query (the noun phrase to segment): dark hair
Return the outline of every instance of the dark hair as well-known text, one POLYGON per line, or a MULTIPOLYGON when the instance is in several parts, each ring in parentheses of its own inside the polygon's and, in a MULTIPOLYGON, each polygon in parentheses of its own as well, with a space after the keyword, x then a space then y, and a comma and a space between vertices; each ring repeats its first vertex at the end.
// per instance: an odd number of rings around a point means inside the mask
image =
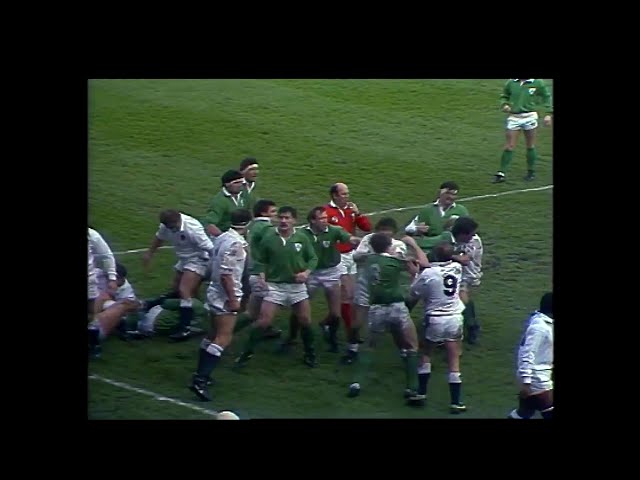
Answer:
POLYGON ((325 211, 325 207, 321 206, 318 206, 311 209, 307 217, 307 221, 310 222, 316 218, 319 212, 320 213, 321 213, 325 211))
POLYGON ((253 208, 253 217, 261 217, 263 213, 267 212, 269 208, 277 205, 274 201, 266 199, 261 199, 256 202, 253 208))
POLYGON ((470 217, 460 216, 455 222, 451 229, 451 233, 455 238, 460 234, 472 234, 476 232, 478 227, 478 223, 470 217))
POLYGON ((452 256, 454 252, 454 246, 447 242, 441 242, 434 247, 431 251, 430 254, 432 261, 437 262, 445 262, 451 260, 452 256))
POLYGON ((180 219, 180 215, 181 215, 179 211, 174 209, 169 209, 162 211, 160 214, 160 223, 165 224, 169 223, 176 222, 180 219))
POLYGON ((122 264, 118 262, 116 262, 116 273, 118 277, 125 278, 127 277, 127 272, 128 274, 126 267, 122 264))
POLYGON ((553 305, 552 298, 553 292, 546 292, 542 297, 540 301, 540 305, 539 312, 540 312, 553 318, 553 305))
POLYGON ((297 211, 294 207, 290 206, 281 206, 278 210, 278 215, 281 215, 286 213, 290 213, 293 218, 297 220, 297 211))
POLYGON ((446 181, 441 184, 439 188, 442 189, 454 190, 458 191, 459 189, 459 187, 457 183, 452 181, 446 181))
POLYGON ((223 186, 226 184, 237 180, 244 179, 244 177, 241 172, 232 169, 227 171, 223 174, 221 178, 221 182, 223 186))
POLYGON ((394 231, 394 233, 397 232, 398 228, 397 222, 391 217, 384 217, 379 220, 376 224, 374 228, 375 232, 376 231, 383 229, 390 229, 394 231))
POLYGON ((338 190, 338 184, 336 183, 331 186, 329 191, 330 195, 336 194, 338 190))
POLYGON ((253 157, 245 157, 241 162, 239 168, 240 172, 244 170, 249 166, 257 163, 257 160, 253 157))
POLYGON ((239 209, 232 211, 230 218, 232 226, 246 226, 252 219, 250 211, 246 209, 239 209))
POLYGON ((374 252, 380 254, 385 252, 389 247, 392 243, 392 239, 386 235, 379 233, 374 233, 370 239, 370 244, 374 252))

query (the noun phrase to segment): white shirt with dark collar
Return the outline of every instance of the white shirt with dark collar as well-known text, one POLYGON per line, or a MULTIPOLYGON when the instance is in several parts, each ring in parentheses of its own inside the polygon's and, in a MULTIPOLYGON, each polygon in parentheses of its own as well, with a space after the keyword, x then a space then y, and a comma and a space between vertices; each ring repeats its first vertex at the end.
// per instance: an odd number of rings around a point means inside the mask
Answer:
POLYGON ((208 260, 211 252, 213 249, 213 245, 200 222, 194 218, 185 214, 181 214, 181 224, 180 228, 177 232, 173 232, 163 224, 160 225, 156 235, 158 239, 169 242, 173 245, 177 257, 182 260, 197 259, 208 260))

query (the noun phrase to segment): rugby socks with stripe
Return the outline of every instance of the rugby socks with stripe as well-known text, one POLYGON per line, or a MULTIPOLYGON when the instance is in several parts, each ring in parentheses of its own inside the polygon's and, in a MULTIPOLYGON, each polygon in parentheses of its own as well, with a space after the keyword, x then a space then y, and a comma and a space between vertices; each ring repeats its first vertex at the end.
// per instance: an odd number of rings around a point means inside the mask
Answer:
POLYGON ((462 381, 460 372, 449 372, 448 377, 449 385, 451 400, 451 405, 461 405, 460 399, 461 393, 461 385, 462 381))
POLYGON ((200 346, 198 364, 196 373, 199 377, 208 379, 219 361, 224 350, 224 348, 212 342, 208 339, 203 339, 200 346))
POLYGON ((418 356, 416 351, 406 350, 406 356, 403 360, 406 376, 406 388, 411 390, 415 392, 418 388, 418 378, 416 377, 416 373, 418 360, 418 356))
POLYGON ((179 330, 185 330, 190 326, 194 316, 194 312, 192 306, 192 299, 180 299, 179 318, 179 330))
POLYGON ((417 371, 418 373, 418 393, 422 395, 426 395, 427 393, 428 382, 430 377, 431 371, 431 363, 424 363, 419 366, 417 371))

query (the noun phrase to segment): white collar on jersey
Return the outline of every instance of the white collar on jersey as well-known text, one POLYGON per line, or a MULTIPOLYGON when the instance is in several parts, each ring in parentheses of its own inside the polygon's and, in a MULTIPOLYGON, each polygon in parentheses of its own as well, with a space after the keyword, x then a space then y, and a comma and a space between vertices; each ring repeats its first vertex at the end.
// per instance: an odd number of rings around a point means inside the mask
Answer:
POLYGON ((537 310, 536 309, 535 314, 536 314, 542 317, 542 318, 545 322, 546 323, 551 324, 555 323, 554 322, 553 318, 537 310))
POLYGON ((513 79, 511 80, 515 82, 519 82, 521 81, 525 83, 530 83, 534 82, 535 79, 513 79))
POLYGON ((266 221, 270 222, 271 220, 271 218, 269 217, 255 217, 254 220, 257 221, 266 221))

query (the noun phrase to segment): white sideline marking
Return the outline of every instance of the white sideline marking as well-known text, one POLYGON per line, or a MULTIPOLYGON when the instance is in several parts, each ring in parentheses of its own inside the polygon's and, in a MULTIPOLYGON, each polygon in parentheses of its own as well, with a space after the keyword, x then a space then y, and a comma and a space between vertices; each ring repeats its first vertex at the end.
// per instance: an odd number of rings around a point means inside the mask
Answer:
MULTIPOLYGON (((546 185, 546 186, 524 189, 520 189, 490 194, 479 195, 458 199, 459 202, 467 202, 487 198, 491 198, 514 194, 552 189, 554 185, 546 185)), ((367 213, 364 215, 372 216, 386 213, 403 211, 421 208, 429 204, 422 204, 413 206, 397 208, 367 213)), ((147 248, 136 249, 114 252, 114 255, 123 255, 143 252, 147 250, 147 248)), ((173 248, 170 246, 162 246, 160 249, 173 248)))
POLYGON ((89 379, 101 381, 112 385, 121 388, 151 397, 155 400, 164 401, 197 411, 204 414, 212 416, 217 416, 218 412, 204 408, 169 397, 163 396, 150 391, 135 387, 126 383, 115 381, 108 378, 93 374, 88 377, 89 379))

